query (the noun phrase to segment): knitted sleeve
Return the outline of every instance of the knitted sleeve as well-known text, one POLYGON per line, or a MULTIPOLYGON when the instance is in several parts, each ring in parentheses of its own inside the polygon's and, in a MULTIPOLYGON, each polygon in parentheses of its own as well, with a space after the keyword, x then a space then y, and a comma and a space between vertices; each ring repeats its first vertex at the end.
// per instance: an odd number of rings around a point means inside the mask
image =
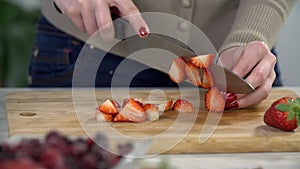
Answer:
POLYGON ((294 0, 241 0, 239 6, 237 13, 230 32, 226 38, 220 50, 220 53, 225 50, 232 47, 237 46, 244 45, 250 42, 255 41, 264 41, 270 49, 274 44, 281 28, 284 22, 296 1, 294 0))

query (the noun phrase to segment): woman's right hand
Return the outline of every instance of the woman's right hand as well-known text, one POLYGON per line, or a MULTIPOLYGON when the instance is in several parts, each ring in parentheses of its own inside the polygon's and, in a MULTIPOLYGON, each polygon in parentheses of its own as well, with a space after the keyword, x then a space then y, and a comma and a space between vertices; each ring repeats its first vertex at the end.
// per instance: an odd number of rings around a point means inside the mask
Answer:
POLYGON ((98 30, 101 37, 105 40, 109 41, 113 39, 115 35, 115 33, 112 21, 110 8, 114 7, 118 9, 118 16, 126 18, 132 26, 134 30, 140 37, 144 37, 148 34, 149 30, 147 25, 137 8, 131 0, 54 0, 59 9, 67 16, 68 16, 75 25, 81 30, 87 32, 89 35, 93 35, 98 30))

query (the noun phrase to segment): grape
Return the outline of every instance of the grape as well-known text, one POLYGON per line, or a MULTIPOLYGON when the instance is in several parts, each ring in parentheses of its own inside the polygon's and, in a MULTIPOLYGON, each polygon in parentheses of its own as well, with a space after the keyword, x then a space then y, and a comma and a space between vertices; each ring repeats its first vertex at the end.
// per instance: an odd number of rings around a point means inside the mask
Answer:
POLYGON ((17 144, 12 144, 4 143, 0 144, 0 169, 11 169, 9 168, 18 169, 63 169, 109 169, 114 167, 118 163, 121 158, 132 150, 132 146, 130 143, 122 145, 118 145, 120 156, 111 153, 105 150, 108 146, 109 141, 104 135, 100 134, 97 135, 95 141, 90 138, 85 139, 81 138, 75 139, 70 139, 55 131, 50 131, 45 137, 44 142, 42 142, 38 139, 23 139, 17 144))

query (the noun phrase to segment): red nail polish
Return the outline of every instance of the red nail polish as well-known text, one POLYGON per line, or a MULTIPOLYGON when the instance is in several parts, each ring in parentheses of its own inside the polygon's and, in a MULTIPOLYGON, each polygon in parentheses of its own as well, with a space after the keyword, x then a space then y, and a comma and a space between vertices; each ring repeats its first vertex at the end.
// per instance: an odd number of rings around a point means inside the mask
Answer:
POLYGON ((237 100, 237 95, 233 93, 228 93, 226 97, 226 103, 231 103, 237 100))
POLYGON ((141 37, 145 37, 149 34, 146 28, 145 27, 141 27, 139 30, 139 32, 141 37))
POLYGON ((229 110, 238 108, 239 107, 237 102, 232 102, 234 103, 230 103, 225 105, 225 109, 229 110))

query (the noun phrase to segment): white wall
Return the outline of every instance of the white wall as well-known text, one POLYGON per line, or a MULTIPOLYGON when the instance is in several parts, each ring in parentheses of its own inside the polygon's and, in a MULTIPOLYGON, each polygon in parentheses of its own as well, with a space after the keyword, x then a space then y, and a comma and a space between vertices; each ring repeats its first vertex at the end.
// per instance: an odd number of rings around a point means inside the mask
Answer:
POLYGON ((294 7, 286 21, 284 26, 278 38, 277 45, 278 61, 282 76, 282 79, 284 86, 300 86, 300 0, 297 0, 297 2, 294 7))

